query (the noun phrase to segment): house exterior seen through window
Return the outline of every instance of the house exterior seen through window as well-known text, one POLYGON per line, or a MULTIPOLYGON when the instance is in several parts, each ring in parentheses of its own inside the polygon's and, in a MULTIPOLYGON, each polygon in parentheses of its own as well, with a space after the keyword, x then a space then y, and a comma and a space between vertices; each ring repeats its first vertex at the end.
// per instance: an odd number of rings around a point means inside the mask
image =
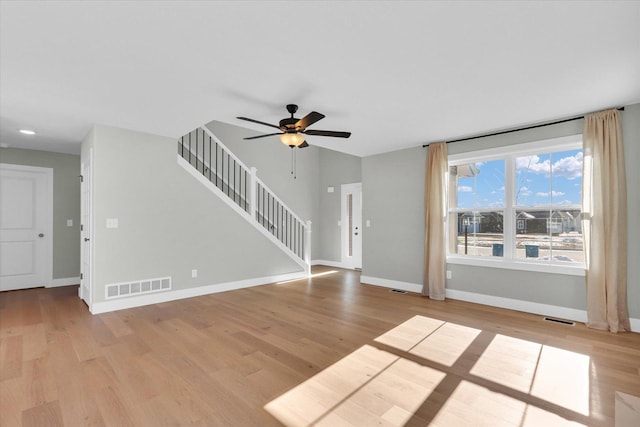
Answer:
POLYGON ((582 169, 582 150, 581 135, 453 155, 449 155, 449 205, 447 219, 448 247, 448 262, 477 264, 484 260, 499 261, 510 264, 509 268, 519 268, 546 271, 544 266, 557 266, 582 269, 584 262, 581 209, 582 169))

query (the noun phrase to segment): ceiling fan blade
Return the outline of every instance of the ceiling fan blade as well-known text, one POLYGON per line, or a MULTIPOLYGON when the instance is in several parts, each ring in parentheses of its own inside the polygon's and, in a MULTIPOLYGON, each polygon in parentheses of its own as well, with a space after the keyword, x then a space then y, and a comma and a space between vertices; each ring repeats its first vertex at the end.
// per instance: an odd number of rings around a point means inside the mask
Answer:
POLYGON ((321 136, 325 136, 343 138, 349 138, 351 134, 350 132, 331 131, 319 130, 306 130, 302 132, 302 133, 310 135, 321 136))
POLYGON ((313 111, 312 112, 308 114, 304 117, 296 122, 295 126, 300 129, 303 130, 325 117, 323 114, 313 111))
POLYGON ((253 119, 244 117, 237 117, 237 119, 243 120, 255 123, 280 129, 280 127, 276 125, 271 124, 253 119))
POLYGON ((283 133, 281 132, 279 133, 274 133, 261 135, 250 137, 242 138, 245 140, 250 140, 262 138, 278 135, 280 135, 283 133))
POLYGON ((305 140, 303 143, 298 146, 298 148, 304 148, 309 146, 309 145, 305 140))

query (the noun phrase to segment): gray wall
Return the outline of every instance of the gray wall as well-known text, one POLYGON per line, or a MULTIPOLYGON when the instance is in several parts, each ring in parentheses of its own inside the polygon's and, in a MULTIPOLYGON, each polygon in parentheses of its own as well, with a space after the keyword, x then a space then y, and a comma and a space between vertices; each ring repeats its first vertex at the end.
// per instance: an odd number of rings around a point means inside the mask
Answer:
POLYGON ((626 107, 622 114, 624 147, 625 151, 625 164, 627 180, 628 244, 628 301, 630 316, 634 318, 640 318, 640 227, 638 227, 638 219, 640 211, 640 104, 636 104, 626 107))
MULTIPOLYGON (((319 251, 314 255, 313 259, 341 262, 341 227, 337 225, 341 218, 341 185, 360 182, 362 178, 361 167, 361 158, 327 149, 320 149, 320 172, 319 205, 318 232, 314 236, 319 242, 319 251), (335 188, 333 193, 328 193, 327 188, 331 186, 335 188)), ((363 229, 363 239, 366 235, 367 229, 363 229)))
POLYGON ((363 205, 363 221, 371 220, 371 228, 364 228, 363 241, 363 263, 362 274, 368 276, 413 283, 421 283, 424 252, 424 182, 426 151, 422 148, 414 148, 362 158, 363 205))
MULTIPOLYGON (((415 148, 363 158, 362 163, 363 193, 363 218, 372 220, 372 226, 363 237, 363 275, 413 283, 422 283, 424 245, 424 165, 427 149, 415 148)), ((449 264, 448 269, 452 271, 452 279, 447 281, 447 288, 577 309, 586 309, 584 277, 449 264)), ((640 318, 640 230, 632 221, 640 210, 639 172, 640 154, 640 104, 628 106, 622 114, 628 193, 629 232, 628 279, 628 302, 631 317, 640 318)), ((449 154, 453 154, 582 133, 582 120, 562 124, 447 145, 449 154)))
POLYGON ((94 144, 94 233, 95 253, 93 302, 103 301, 105 284, 165 276, 173 277, 173 290, 301 271, 300 267, 265 237, 185 171, 177 163, 177 143, 175 139, 97 125, 83 144, 94 144), (119 229, 106 229, 106 218, 118 218, 119 229), (198 278, 191 278, 191 269, 199 269, 198 278))
POLYGON ((34 150, 30 150, 11 148, 0 148, 0 162, 21 165, 52 168, 53 174, 53 279, 59 279, 79 277, 80 273, 80 182, 78 176, 80 172, 80 159, 79 155, 64 154, 34 150), (67 219, 73 220, 73 227, 67 227, 67 219))

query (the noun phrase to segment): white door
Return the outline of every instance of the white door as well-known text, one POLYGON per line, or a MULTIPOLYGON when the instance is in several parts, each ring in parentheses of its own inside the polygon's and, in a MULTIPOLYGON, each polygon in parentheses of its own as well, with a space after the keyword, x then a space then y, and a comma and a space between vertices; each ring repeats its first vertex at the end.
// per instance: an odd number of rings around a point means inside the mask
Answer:
POLYGON ((362 265, 362 183, 355 183, 353 184, 345 184, 341 186, 341 208, 342 212, 341 219, 342 264, 346 268, 361 269, 362 265))
POLYGON ((52 282, 53 177, 53 169, 46 168, 7 164, 0 164, 0 291, 50 286, 52 282))
POLYGON ((92 260, 92 232, 93 228, 92 219, 92 149, 88 149, 81 160, 81 257, 81 285, 79 290, 80 296, 91 309, 91 302, 92 260))

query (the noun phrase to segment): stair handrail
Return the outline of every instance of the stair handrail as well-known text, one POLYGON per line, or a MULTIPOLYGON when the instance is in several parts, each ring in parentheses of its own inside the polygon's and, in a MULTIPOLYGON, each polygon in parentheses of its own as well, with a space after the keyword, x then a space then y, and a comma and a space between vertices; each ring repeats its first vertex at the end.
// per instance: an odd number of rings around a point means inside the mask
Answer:
MULTIPOLYGON (((201 130, 214 140, 214 141, 221 149, 225 155, 227 155, 243 170, 247 171, 248 174, 255 173, 254 168, 249 167, 244 163, 225 145, 210 131, 205 127, 201 126, 193 130, 186 134, 187 136, 195 131, 196 133, 201 130)), ((185 141, 181 141, 183 146, 189 153, 194 155, 196 160, 201 161, 204 166, 213 171, 214 169, 204 156, 203 152, 199 152, 197 147, 187 147, 185 141)), ((216 166, 215 173, 222 181, 223 177, 219 172, 216 166)), ((234 190, 236 190, 235 186, 231 186, 228 182, 227 185, 234 190)), ((196 145, 197 143, 197 137, 196 139, 196 145)))
MULTIPOLYGON (((291 213, 293 217, 306 226, 306 221, 302 219, 285 203, 276 195, 276 193, 257 176, 257 168, 248 166, 243 162, 216 136, 205 126, 200 127, 205 131, 205 133, 209 136, 225 150, 241 167, 250 172, 250 174, 255 176, 256 182, 259 182, 261 186, 267 190, 271 195, 274 198, 291 213)), ((251 204, 255 202, 254 200, 251 200, 251 204)))
POLYGON ((230 157, 234 159, 242 168, 250 172, 252 168, 248 166, 243 162, 216 136, 205 126, 202 126, 197 129, 203 129, 205 133, 213 139, 217 144, 223 148, 226 153, 230 155, 230 157))

